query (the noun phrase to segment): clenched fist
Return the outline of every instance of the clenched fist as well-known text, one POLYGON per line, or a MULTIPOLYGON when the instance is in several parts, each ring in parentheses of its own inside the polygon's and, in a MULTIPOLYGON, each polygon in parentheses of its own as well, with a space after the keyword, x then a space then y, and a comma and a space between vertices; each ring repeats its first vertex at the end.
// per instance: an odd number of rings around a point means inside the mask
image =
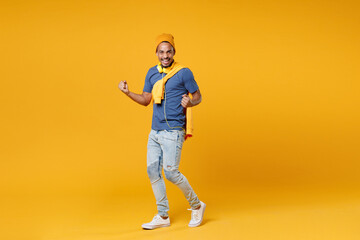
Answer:
POLYGON ((130 91, 129 92, 128 86, 126 81, 121 81, 118 86, 121 91, 127 95, 128 95, 130 91))
POLYGON ((192 102, 190 98, 187 94, 183 94, 185 95, 182 95, 182 99, 181 104, 184 108, 191 107, 192 107, 192 102))

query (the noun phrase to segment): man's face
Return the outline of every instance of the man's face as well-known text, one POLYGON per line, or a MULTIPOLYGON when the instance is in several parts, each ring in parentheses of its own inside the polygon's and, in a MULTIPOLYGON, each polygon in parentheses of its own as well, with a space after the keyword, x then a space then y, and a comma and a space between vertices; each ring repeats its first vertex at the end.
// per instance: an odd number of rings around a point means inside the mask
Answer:
POLYGON ((174 49, 170 43, 166 42, 163 42, 158 45, 156 56, 157 55, 160 62, 163 67, 168 67, 172 64, 175 53, 174 49))

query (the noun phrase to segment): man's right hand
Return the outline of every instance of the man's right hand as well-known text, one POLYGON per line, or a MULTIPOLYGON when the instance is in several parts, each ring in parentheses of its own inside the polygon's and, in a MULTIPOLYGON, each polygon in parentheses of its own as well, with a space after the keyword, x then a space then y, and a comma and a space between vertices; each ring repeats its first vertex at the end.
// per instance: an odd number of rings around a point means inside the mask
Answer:
POLYGON ((130 92, 126 81, 121 81, 118 86, 120 90, 130 98, 137 103, 141 104, 141 105, 145 106, 149 105, 152 99, 152 94, 147 92, 143 92, 142 94, 137 94, 133 92, 130 92))
POLYGON ((121 91, 127 95, 131 92, 129 90, 128 87, 127 82, 125 81, 121 81, 118 86, 121 91))

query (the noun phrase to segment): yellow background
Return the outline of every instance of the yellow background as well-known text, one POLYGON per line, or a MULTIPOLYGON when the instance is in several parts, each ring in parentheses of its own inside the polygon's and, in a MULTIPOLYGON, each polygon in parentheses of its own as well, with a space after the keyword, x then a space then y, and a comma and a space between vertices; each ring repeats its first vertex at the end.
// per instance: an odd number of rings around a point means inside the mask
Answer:
MULTIPOLYGON (((151 219, 155 205, 146 171, 146 143, 151 124, 152 108, 136 105, 116 88, 120 80, 127 80, 131 91, 141 93, 147 69, 157 64, 154 42, 156 36, 164 32, 174 34, 177 52, 174 59, 192 69, 203 96, 203 102, 194 109, 195 136, 186 142, 183 149, 181 168, 200 197, 210 204, 206 223, 193 234, 214 239, 232 239, 241 234, 247 239, 350 239, 359 239, 360 231, 350 227, 360 223, 359 199, 360 181, 359 145, 360 127, 360 59, 360 4, 356 1, 198 1, 0 1, 0 109, 0 196, 2 203, 1 227, 10 239, 156 239, 156 232, 145 233, 140 228, 140 224, 151 219), (275 210, 275 214, 261 212, 264 206, 271 210, 282 203, 293 208, 290 212, 275 210), (333 230, 329 233, 309 222, 317 217, 333 230), (297 207, 315 202, 319 208, 307 208, 310 212, 298 210, 303 217, 295 215, 297 207), (245 221, 245 211, 253 213, 251 220, 245 221), (96 209, 96 214, 89 218, 89 209, 96 209), (284 235, 284 223, 288 232, 284 235), (308 229, 307 235, 300 229, 308 229)), ((170 227, 157 232, 171 239, 189 234, 185 224, 189 213, 183 213, 187 203, 178 190, 167 182, 170 204, 176 216, 185 222, 174 221, 176 233, 170 227)))

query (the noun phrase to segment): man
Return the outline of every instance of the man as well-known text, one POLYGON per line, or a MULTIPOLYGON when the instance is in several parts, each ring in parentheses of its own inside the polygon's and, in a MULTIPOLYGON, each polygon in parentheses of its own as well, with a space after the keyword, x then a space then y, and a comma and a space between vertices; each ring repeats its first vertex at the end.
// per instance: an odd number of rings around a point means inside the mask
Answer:
POLYGON ((147 171, 156 201, 158 213, 151 222, 141 225, 145 229, 152 229, 170 226, 170 219, 168 215, 169 207, 162 170, 163 166, 166 179, 175 184, 180 188, 191 206, 191 220, 188 227, 196 227, 201 224, 206 205, 200 201, 187 180, 183 174, 179 172, 179 167, 181 151, 185 136, 185 128, 190 129, 188 125, 192 122, 186 123, 189 117, 189 110, 201 102, 201 96, 199 88, 190 69, 184 67, 174 61, 175 49, 174 37, 169 34, 162 34, 156 38, 156 54, 160 63, 156 66, 150 68, 146 76, 144 88, 142 94, 137 94, 130 91, 126 81, 120 81, 119 86, 120 90, 134 101, 145 106, 149 105, 152 99, 154 100, 153 109, 152 128, 149 135, 147 151, 147 171), (190 98, 188 93, 192 93, 192 99, 190 98))

